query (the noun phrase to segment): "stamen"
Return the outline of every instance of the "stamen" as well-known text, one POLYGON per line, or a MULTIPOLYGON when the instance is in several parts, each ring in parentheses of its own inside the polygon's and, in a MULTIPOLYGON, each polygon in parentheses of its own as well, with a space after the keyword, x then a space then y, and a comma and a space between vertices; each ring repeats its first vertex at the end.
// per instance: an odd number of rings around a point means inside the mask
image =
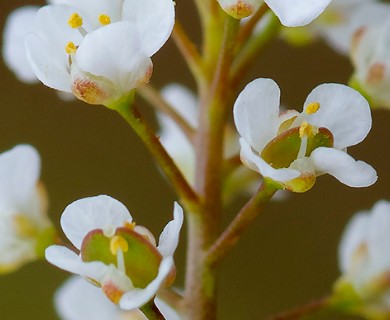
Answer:
POLYGON ((69 18, 68 20, 68 24, 71 28, 75 29, 81 27, 83 25, 83 21, 82 17, 78 14, 77 13, 73 13, 69 18))
POLYGON ((101 25, 102 23, 103 27, 105 25, 107 25, 111 23, 111 19, 108 15, 102 14, 100 15, 99 15, 98 19, 101 25))
POLYGON ((75 53, 77 49, 76 45, 72 42, 68 42, 65 47, 65 50, 68 55, 72 55, 75 54, 75 53))
POLYGON ((115 236, 111 238, 110 245, 110 250, 113 255, 117 255, 118 251, 125 252, 129 251, 128 250, 128 244, 126 240, 123 237, 119 236, 115 236))
POLYGON ((309 104, 308 105, 306 108, 306 113, 309 114, 313 114, 317 112, 320 108, 320 103, 317 102, 313 102, 309 104))

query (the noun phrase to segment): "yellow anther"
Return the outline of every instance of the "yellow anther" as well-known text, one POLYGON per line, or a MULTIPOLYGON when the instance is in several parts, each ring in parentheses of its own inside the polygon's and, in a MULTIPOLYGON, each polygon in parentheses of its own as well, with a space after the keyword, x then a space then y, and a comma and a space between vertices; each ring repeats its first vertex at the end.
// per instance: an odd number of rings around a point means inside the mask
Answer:
POLYGON ((71 55, 75 53, 77 49, 76 45, 72 42, 68 42, 65 47, 65 50, 68 55, 71 55))
POLYGON ((18 235, 24 237, 37 237, 38 235, 38 231, 36 227, 31 220, 24 215, 22 214, 18 214, 13 217, 13 219, 15 228, 18 235))
POLYGON ((119 250, 120 250, 123 252, 127 252, 128 250, 128 244, 126 240, 123 237, 119 236, 115 235, 117 236, 112 237, 110 243, 110 250, 113 255, 116 255, 119 250))
POLYGON ((309 114, 313 114, 317 112, 320 108, 320 104, 317 102, 313 102, 309 104, 308 105, 306 108, 306 113, 309 114))
POLYGON ((83 25, 83 21, 82 17, 78 14, 77 13, 73 13, 68 20, 68 25, 72 28, 78 28, 82 26, 83 25))
POLYGON ((125 222, 124 227, 129 229, 132 230, 136 227, 136 223, 134 222, 125 222))
POLYGON ((99 15, 98 19, 100 23, 100 24, 105 25, 107 25, 111 23, 111 19, 108 15, 102 14, 100 15, 99 15))
POLYGON ((314 132, 312 125, 311 125, 305 121, 304 121, 301 125, 299 129, 299 134, 300 138, 305 137, 303 136, 308 136, 313 135, 313 130, 314 132))

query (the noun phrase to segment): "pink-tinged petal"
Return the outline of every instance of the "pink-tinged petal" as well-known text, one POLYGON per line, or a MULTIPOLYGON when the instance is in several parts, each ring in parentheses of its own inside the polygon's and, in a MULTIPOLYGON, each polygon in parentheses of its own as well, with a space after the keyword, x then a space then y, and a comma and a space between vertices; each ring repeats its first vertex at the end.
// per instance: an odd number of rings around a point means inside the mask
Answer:
POLYGON ((28 83, 34 83, 38 81, 36 76, 32 69, 28 60, 24 44, 26 34, 32 31, 34 27, 35 16, 38 10, 38 7, 32 6, 27 6, 16 9, 8 17, 4 28, 3 39, 3 58, 8 67, 13 71, 20 81, 28 83))
POLYGON ((131 21, 135 26, 137 33, 139 33, 142 44, 143 50, 150 56, 156 53, 168 39, 172 31, 174 23, 175 15, 174 7, 175 3, 171 0, 125 0, 123 4, 123 13, 122 20, 131 21))
POLYGON ((342 149, 360 142, 366 137, 371 128, 371 116, 370 107, 366 99, 357 91, 347 86, 339 84, 328 83, 320 85, 313 90, 308 96, 304 105, 304 110, 311 103, 316 102, 320 104, 320 108, 317 112, 310 114, 303 111, 296 121, 306 121, 318 127, 324 127, 328 129, 332 132, 334 139, 334 147, 338 149, 342 149))
POLYGON ((103 77, 112 82, 117 92, 118 98, 120 98, 128 93, 139 85, 147 82, 151 76, 152 66, 151 60, 145 53, 142 48, 139 40, 139 36, 136 32, 134 24, 127 22, 118 22, 106 26, 86 35, 75 55, 75 62, 82 72, 91 74, 95 77, 103 77))
POLYGON ((366 242, 367 238, 367 227, 369 220, 369 216, 367 215, 368 211, 362 211, 355 215, 351 221, 348 224, 344 232, 340 243, 338 252, 339 258, 339 267, 342 273, 347 272, 352 269, 353 261, 353 257, 356 250, 360 246, 366 242))
POLYGON ((65 270, 69 272, 81 275, 81 276, 90 278, 100 282, 101 279, 103 279, 109 267, 103 263, 98 261, 88 262, 83 262, 77 254, 71 250, 65 247, 56 245, 52 245, 45 250, 45 256, 47 261, 61 269, 65 270))
POLYGON ((307 25, 322 13, 332 0, 310 0, 310 2, 307 0, 297 0, 293 1, 289 0, 264 0, 267 4, 274 12, 279 18, 282 24, 288 27, 293 27, 307 25))
POLYGON ((264 177, 266 177, 278 182, 285 182, 296 178, 300 176, 301 172, 297 170, 285 168, 275 169, 262 159, 259 155, 254 153, 252 149, 246 141, 242 138, 240 139, 241 151, 241 158, 245 165, 254 170, 258 172, 264 177))
POLYGON ((66 207, 61 217, 61 225, 65 234, 77 249, 80 249, 83 240, 87 233, 96 229, 102 229, 103 232, 113 234, 117 227, 122 227, 127 222, 131 222, 132 218, 126 207, 120 202, 111 197, 104 195, 80 199, 72 203, 66 207))
POLYGON ((159 240, 159 244, 157 248, 162 256, 172 256, 177 247, 179 240, 180 231, 183 223, 183 210, 179 204, 176 201, 174 204, 174 219, 167 224, 164 229, 160 236, 159 240))
POLYGON ((154 298, 160 288, 163 284, 166 279, 169 275, 171 271, 174 266, 173 258, 170 256, 163 258, 160 265, 158 275, 146 288, 142 289, 138 289, 136 288, 124 294, 120 300, 119 304, 122 309, 130 310, 141 307, 154 298))
POLYGON ((68 320, 72 320, 89 319, 98 320, 119 319, 121 310, 114 304, 109 301, 103 293, 101 289, 94 286, 81 277, 73 276, 64 283, 55 294, 54 299, 56 310, 61 319, 68 320))
POLYGON ((12 207, 14 210, 29 211, 28 205, 35 195, 40 172, 40 158, 38 153, 35 148, 29 145, 19 145, 0 155, 0 206, 12 207))
POLYGON ((366 187, 371 185, 377 181, 377 175, 375 169, 368 164, 362 161, 357 161, 347 154, 346 152, 332 148, 321 147, 314 150, 309 158, 313 161, 317 174, 327 173, 333 176, 341 182, 351 187, 366 187))
POLYGON ((279 122, 278 118, 279 114, 280 96, 280 90, 278 86, 272 79, 260 78, 249 83, 239 95, 234 105, 233 114, 236 127, 239 133, 255 150, 260 152, 265 145, 277 134, 279 122))

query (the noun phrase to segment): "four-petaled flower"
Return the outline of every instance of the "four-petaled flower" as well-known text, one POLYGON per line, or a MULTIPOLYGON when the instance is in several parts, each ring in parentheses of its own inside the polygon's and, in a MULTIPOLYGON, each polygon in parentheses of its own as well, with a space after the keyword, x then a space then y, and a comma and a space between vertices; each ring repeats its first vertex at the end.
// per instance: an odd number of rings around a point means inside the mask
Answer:
POLYGON ((390 242, 390 202, 382 200, 376 203, 370 211, 362 211, 357 213, 349 223, 343 235, 339 249, 339 263, 342 275, 335 286, 335 293, 333 299, 334 306, 345 312, 357 314, 368 319, 389 319, 390 315, 390 256, 389 252, 390 242))
POLYGON ((332 0, 311 0, 310 3, 306 0, 296 0, 294 1, 288 0, 218 0, 219 3, 226 13, 227 13, 235 18, 240 19, 247 17, 255 13, 264 2, 271 8, 284 26, 293 27, 307 25, 322 13, 332 0))
POLYGON ((39 183, 40 165, 40 158, 38 153, 32 146, 26 145, 19 145, 0 155, 0 273, 13 271, 30 261, 43 257, 46 246, 50 244, 54 243, 54 230, 50 221, 47 215, 47 196, 43 184, 39 183))
POLYGON ((147 82, 152 74, 152 63, 150 57, 157 52, 170 36, 174 22, 174 4, 172 0, 136 0, 88 1, 75 0, 71 1, 56 0, 54 5, 45 6, 39 10, 36 17, 35 30, 25 38, 28 56, 33 70, 41 81, 48 86, 64 92, 71 92, 78 98, 90 104, 101 104, 114 108, 114 104, 124 99, 130 100, 136 87, 147 82))
POLYGON ((278 86, 272 79, 256 79, 246 86, 237 99, 234 108, 234 118, 237 129, 241 136, 241 160, 249 167, 258 172, 265 178, 273 181, 279 188, 283 188, 297 192, 304 192, 308 190, 314 185, 316 177, 327 172, 346 185, 354 187, 362 187, 371 185, 376 181, 377 177, 375 170, 365 162, 355 160, 346 153, 346 148, 362 141, 368 133, 371 127, 371 117, 369 105, 362 95, 347 86, 336 84, 323 84, 315 88, 307 97, 302 114, 292 110, 279 113, 280 90, 278 86))
POLYGON ((135 225, 130 214, 124 205, 118 201, 108 196, 101 195, 94 197, 81 199, 70 204, 65 210, 61 218, 61 225, 65 234, 77 250, 77 253, 63 246, 52 246, 46 249, 46 259, 51 263, 67 271, 81 275, 100 287, 109 299, 124 309, 130 310, 141 307, 153 298, 161 286, 170 284, 173 280, 175 271, 173 259, 173 255, 178 243, 179 235, 183 220, 183 213, 181 208, 176 202, 174 209, 174 219, 167 224, 160 236, 158 247, 152 234, 144 227, 135 225))

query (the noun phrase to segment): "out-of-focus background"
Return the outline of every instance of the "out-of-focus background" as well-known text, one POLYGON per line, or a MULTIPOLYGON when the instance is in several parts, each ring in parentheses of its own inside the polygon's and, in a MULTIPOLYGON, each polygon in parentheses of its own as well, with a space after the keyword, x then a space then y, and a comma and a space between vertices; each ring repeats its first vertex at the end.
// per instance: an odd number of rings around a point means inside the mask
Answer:
MULTIPOLYGON (((390 199, 389 137, 390 111, 373 111, 373 128, 367 139, 359 145, 350 149, 352 155, 373 165, 378 170, 379 180, 372 188, 354 189, 345 186, 329 176, 320 177, 312 190, 304 194, 291 194, 288 200, 270 204, 265 213, 260 216, 223 264, 220 280, 220 319, 259 319, 269 314, 304 303, 327 294, 339 273, 337 263, 337 246, 345 224, 357 210, 370 207, 379 199, 390 199)), ((129 209, 138 224, 148 226, 156 236, 171 217, 174 195, 146 150, 124 121, 114 112, 103 107, 88 105, 78 101, 62 102, 54 91, 40 84, 26 85, 18 81, 4 64, 0 62, 0 152, 4 151, 20 143, 33 144, 42 156, 42 179, 46 186, 50 197, 50 215, 57 225, 63 209, 74 200, 93 195, 108 194, 123 202, 129 209)), ((281 86, 283 105, 300 110, 307 95, 316 85, 325 82, 346 83, 353 69, 348 60, 336 54, 320 41, 307 47, 291 48, 281 41, 276 41, 259 59, 246 81, 259 77, 272 77, 281 86)), ((53 292, 69 275, 43 262, 30 263, 18 272, 0 277, 0 320, 42 319, 57 319, 52 302, 53 292)), ((193 82, 173 43, 169 41, 167 45, 153 57, 154 67, 152 82, 157 88, 172 82, 179 82, 193 88, 193 82)), ((177 15, 192 36, 199 38, 199 30, 196 13, 191 1, 177 1, 177 15)), ((15 1, 3 1, 0 5, 0 27, 4 26, 5 19, 12 10, 23 5, 43 5, 43 1, 15 1)), ((177 287, 183 284, 186 234, 184 230, 176 257, 178 268, 177 287)), ((243 196, 228 209, 226 223, 246 200, 243 196)), ((345 319, 337 315, 325 313, 312 319, 345 319)), ((138 98, 141 108, 153 121, 153 112, 138 98)))

